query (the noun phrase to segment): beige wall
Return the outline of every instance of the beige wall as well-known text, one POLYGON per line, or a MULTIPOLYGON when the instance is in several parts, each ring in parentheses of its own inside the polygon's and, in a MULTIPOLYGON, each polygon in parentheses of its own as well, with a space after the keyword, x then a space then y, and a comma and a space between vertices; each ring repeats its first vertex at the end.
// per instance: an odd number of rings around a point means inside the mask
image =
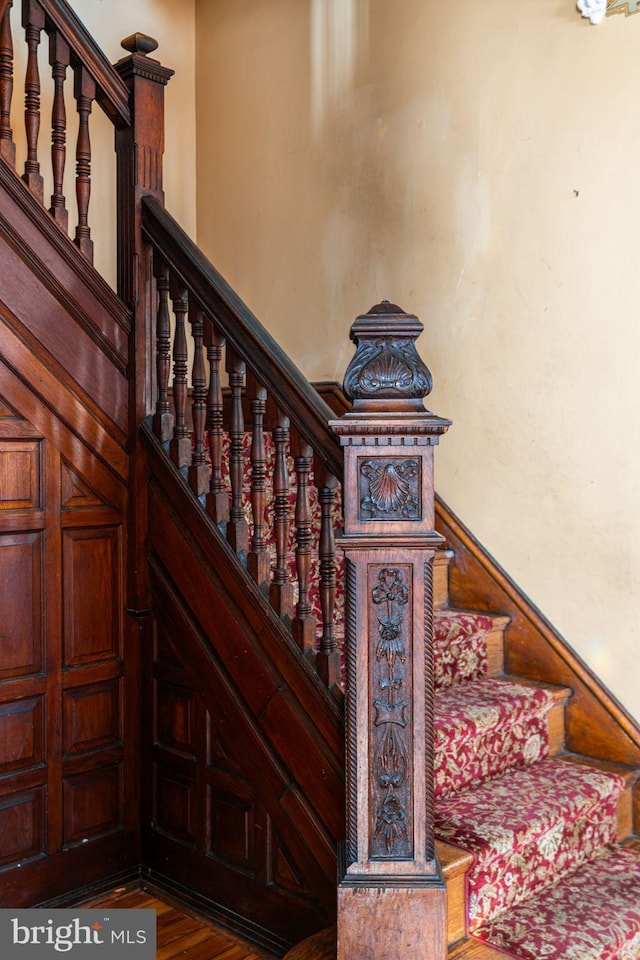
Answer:
POLYGON ((353 316, 384 296, 419 314, 428 328, 421 345, 435 378, 432 408, 456 421, 437 454, 437 487, 448 502, 630 710, 640 717, 640 374, 640 189, 640 100, 634 96, 640 17, 612 17, 596 28, 578 16, 572 0, 447 0, 197 0, 198 223, 200 244, 311 378, 341 378, 351 351, 346 334, 353 316))
MULTIPOLYGON (((127 54, 120 46, 120 40, 137 31, 150 34, 159 41, 159 48, 153 56, 176 71, 166 89, 166 122, 165 191, 167 203, 186 229, 195 235, 196 217, 195 152, 195 0, 70 0, 71 6, 113 63, 127 54)), ((89 220, 95 247, 95 264, 108 280, 115 286, 115 156, 113 150, 113 127, 99 107, 94 107, 90 125, 92 148, 92 186, 89 220)), ((26 152, 23 112, 23 83, 26 49, 20 21, 21 2, 17 1, 12 12, 16 66, 16 87, 12 107, 12 124, 17 145, 17 167, 22 170, 26 152)), ((52 87, 48 62, 48 46, 43 37, 39 60, 42 83, 41 125, 39 143, 39 152, 47 200, 52 190, 49 154, 52 87)), ((76 224, 75 193, 75 148, 77 119, 70 70, 66 86, 67 118, 67 157, 65 187, 72 235, 76 224)))

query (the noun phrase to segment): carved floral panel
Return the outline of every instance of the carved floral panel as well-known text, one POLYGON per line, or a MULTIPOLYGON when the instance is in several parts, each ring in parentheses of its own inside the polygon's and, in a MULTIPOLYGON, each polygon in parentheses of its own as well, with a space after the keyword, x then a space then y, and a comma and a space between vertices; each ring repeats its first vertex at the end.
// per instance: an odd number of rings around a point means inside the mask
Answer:
POLYGON ((371 859, 407 859, 413 857, 413 769, 412 758, 413 724, 411 713, 412 689, 412 616, 411 565, 396 566, 370 565, 369 570, 369 654, 373 697, 370 713, 370 739, 373 761, 371 770, 372 814, 370 849, 371 859))

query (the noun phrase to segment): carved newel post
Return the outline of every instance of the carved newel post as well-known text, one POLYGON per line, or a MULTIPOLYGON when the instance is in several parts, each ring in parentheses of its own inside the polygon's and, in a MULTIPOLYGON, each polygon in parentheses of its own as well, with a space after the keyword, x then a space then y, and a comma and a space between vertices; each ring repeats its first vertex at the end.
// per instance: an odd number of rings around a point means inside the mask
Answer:
POLYGON ((352 411, 330 424, 345 449, 344 507, 346 524, 340 544, 345 554, 346 598, 345 628, 346 642, 347 834, 338 898, 338 960, 443 960, 446 956, 446 890, 434 846, 433 772, 433 707, 432 592, 434 552, 443 541, 434 528, 433 447, 451 423, 427 412, 422 401, 432 388, 431 374, 416 352, 415 341, 423 328, 418 319, 385 300, 357 319, 350 332, 357 351, 346 372, 344 388, 353 401, 352 411))

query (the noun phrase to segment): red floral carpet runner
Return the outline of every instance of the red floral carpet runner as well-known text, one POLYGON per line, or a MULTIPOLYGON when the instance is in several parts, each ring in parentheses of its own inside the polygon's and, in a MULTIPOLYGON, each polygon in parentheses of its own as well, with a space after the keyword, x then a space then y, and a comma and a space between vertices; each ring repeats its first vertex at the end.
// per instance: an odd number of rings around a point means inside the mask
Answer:
POLYGON ((493 626, 490 618, 484 615, 443 609, 436 616, 434 644, 436 659, 436 834, 440 838, 473 853, 475 860, 467 876, 467 921, 469 934, 517 960, 640 960, 640 851, 617 846, 617 804, 625 785, 622 777, 564 759, 549 757, 548 716, 554 697, 546 691, 513 680, 487 678, 486 639, 493 626))
POLYGON ((554 701, 553 696, 544 690, 501 679, 483 678, 464 685, 451 686, 437 692, 435 699, 435 790, 437 798, 443 798, 495 777, 508 769, 530 764, 545 757, 548 752, 547 715, 554 701))
POLYGON ((640 852, 623 847, 612 850, 593 860, 539 895, 505 912, 477 932, 478 937, 489 944, 507 950, 509 954, 522 960, 636 960, 640 955, 640 852))
POLYGON ((475 854, 476 860, 468 876, 468 923, 472 931, 594 856, 616 841, 616 805, 624 786, 621 778, 557 759, 550 758, 517 770, 438 803, 436 828, 438 836, 475 854))

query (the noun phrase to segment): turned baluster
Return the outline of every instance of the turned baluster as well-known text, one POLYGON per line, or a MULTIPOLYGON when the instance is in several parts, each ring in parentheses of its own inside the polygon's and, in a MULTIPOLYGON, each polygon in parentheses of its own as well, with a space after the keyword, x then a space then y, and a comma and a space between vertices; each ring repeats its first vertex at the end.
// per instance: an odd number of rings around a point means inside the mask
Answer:
POLYGON ((172 275, 170 283, 170 290, 175 318, 175 329, 173 349, 173 396, 175 415, 173 434, 169 448, 170 455, 177 467, 181 468, 191 463, 191 443, 187 427, 186 412, 188 389, 188 362, 185 320, 188 308, 188 294, 186 288, 172 275))
POLYGON ((245 371, 245 363, 231 348, 227 347, 226 355, 227 369, 231 391, 231 407, 229 469, 231 485, 231 505, 229 521, 227 525, 227 539, 236 554, 246 556, 248 549, 248 525, 244 514, 242 498, 244 475, 244 456, 243 452, 244 422, 242 399, 245 371))
POLYGON ((51 150, 53 179, 50 213, 66 233, 68 229, 68 217, 63 190, 63 185, 66 156, 66 112, 64 94, 64 86, 67 69, 70 63, 70 48, 60 33, 56 31, 50 36, 49 51, 49 61, 52 68, 52 75, 54 83, 54 95, 52 107, 52 146, 51 150))
POLYGON ((44 10, 36 0, 27 0, 23 5, 23 22, 28 50, 25 84, 25 125, 27 145, 27 156, 23 178, 36 198, 43 204, 43 178, 40 173, 37 150, 40 122, 40 83, 38 63, 38 50, 41 32, 45 24, 44 10))
POLYGON ((172 439, 174 419, 170 409, 168 392, 171 369, 171 335, 169 305, 169 270, 165 263, 154 253, 154 272, 158 294, 158 301, 156 327, 156 361, 157 395, 153 425, 154 432, 158 439, 163 443, 172 439))
POLYGON ((198 497, 204 494, 208 485, 208 469, 206 463, 204 439, 207 409, 206 400, 207 396, 206 375, 204 361, 203 334, 203 312, 195 303, 189 307, 189 316, 194 344, 194 356, 192 370, 192 416, 194 436, 193 456, 188 475, 189 484, 198 497))
POLYGON ((88 223, 88 216, 91 188, 91 148, 89 132, 89 118, 96 93, 95 83, 86 69, 80 65, 75 72, 74 91, 79 119, 76 153, 76 190, 78 221, 75 234, 75 242, 88 261, 93 262, 93 244, 88 223))
POLYGON ((220 376, 222 352, 225 342, 224 338, 219 335, 211 322, 206 322, 204 333, 209 369, 209 388, 207 398, 207 425, 211 467, 211 475, 210 486, 206 501, 207 511, 216 524, 226 524, 229 518, 229 501, 228 490, 222 477, 222 458, 224 434, 224 418, 223 397, 220 376))
POLYGON ((336 552, 333 515, 338 480, 326 470, 316 458, 314 471, 321 511, 321 526, 319 548, 319 589, 322 617, 322 634, 316 659, 316 668, 319 675, 329 689, 334 689, 341 679, 341 661, 334 629, 337 578, 336 573, 336 552))
POLYGON ((251 545, 247 560, 247 570, 259 586, 264 586, 268 584, 270 572, 270 558, 266 544, 265 509, 267 480, 264 432, 264 419, 266 408, 267 392, 251 373, 247 379, 247 390, 251 397, 252 429, 252 439, 250 451, 251 471, 251 502, 253 525, 251 545))
POLYGON ((13 140, 10 119, 11 106, 13 90, 13 46, 10 17, 13 0, 8 0, 0 25, 0 154, 13 169, 15 165, 15 144, 13 140))
POLYGON ((295 514, 296 536, 295 557, 299 591, 295 617, 292 622, 292 631, 293 637, 305 656, 314 657, 316 641, 316 620, 313 615, 309 594, 311 567, 312 543, 311 512, 309 492, 309 476, 312 464, 313 452, 311 447, 296 431, 294 435, 294 465, 297 481, 297 490, 295 514))
POLYGON ((289 518, 289 473, 287 463, 287 452, 289 436, 289 419, 278 409, 277 414, 277 422, 272 431, 275 454, 273 514, 274 518, 274 536, 276 548, 276 564, 270 590, 270 603, 281 618, 290 619, 293 615, 293 584, 291 580, 288 562, 288 547, 290 523, 289 518))

